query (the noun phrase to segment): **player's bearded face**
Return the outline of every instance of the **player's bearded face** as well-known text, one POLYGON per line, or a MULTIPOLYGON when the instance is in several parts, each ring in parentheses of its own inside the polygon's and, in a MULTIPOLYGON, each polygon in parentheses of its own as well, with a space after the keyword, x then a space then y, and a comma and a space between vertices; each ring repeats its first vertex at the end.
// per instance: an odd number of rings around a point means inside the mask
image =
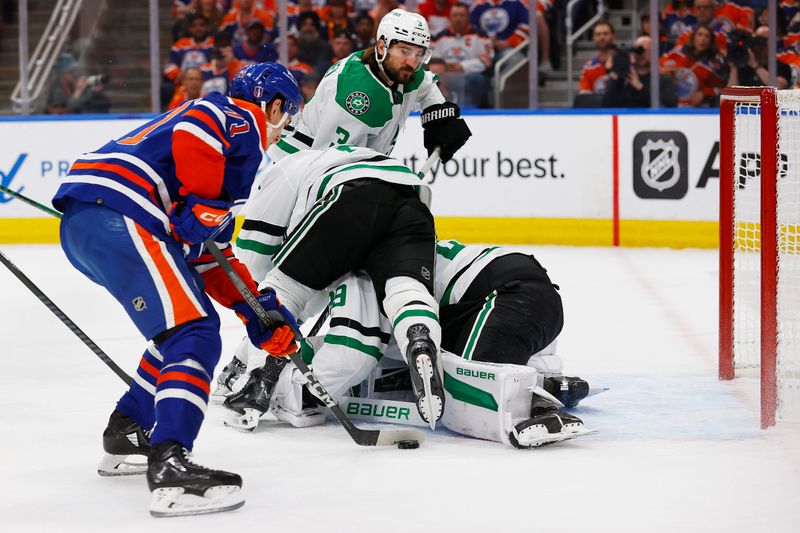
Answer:
POLYGON ((395 43, 390 47, 386 58, 384 61, 384 68, 388 76, 396 83, 406 83, 410 81, 416 71, 420 66, 424 59, 426 50, 422 47, 405 43, 395 43))

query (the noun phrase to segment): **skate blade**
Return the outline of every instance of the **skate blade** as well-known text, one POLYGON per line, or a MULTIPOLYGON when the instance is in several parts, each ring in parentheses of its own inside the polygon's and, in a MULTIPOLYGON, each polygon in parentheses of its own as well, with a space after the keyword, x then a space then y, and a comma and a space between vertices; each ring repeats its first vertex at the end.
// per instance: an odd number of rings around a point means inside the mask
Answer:
POLYGON ((238 430, 251 432, 255 430, 259 423, 259 421, 263 415, 258 409, 244 408, 244 414, 238 414, 230 411, 224 420, 224 425, 238 430))
POLYGON ((433 378, 434 371, 432 362, 429 356, 423 354, 417 357, 417 369, 423 381, 424 397, 418 403, 418 409, 423 419, 429 423, 431 430, 435 430, 436 423, 442 414, 442 404, 441 397, 433 395, 431 382, 433 378))
POLYGON ((271 408, 271 412, 277 420, 286 422, 295 427, 310 427, 320 425, 325 423, 327 416, 325 412, 321 412, 309 409, 305 410, 299 415, 290 412, 274 404, 271 408))
POLYGON ((152 516, 161 518, 207 514, 234 510, 243 506, 245 501, 240 487, 233 485, 209 487, 202 496, 185 493, 185 489, 181 487, 174 487, 160 488, 153 491, 149 511, 152 516))
POLYGON ((558 433, 548 433, 544 426, 531 426, 522 432, 515 435, 520 448, 534 448, 573 439, 582 436, 596 434, 598 430, 590 430, 580 425, 573 425, 572 427, 566 426, 558 433))
POLYGON ((231 394, 231 390, 226 387, 222 386, 218 386, 216 390, 209 396, 209 403, 213 405, 221 405, 229 394, 231 394))
POLYGON ((116 455, 106 453, 97 467, 98 474, 103 477, 111 477, 133 475, 140 475, 146 473, 147 469, 147 457, 140 455, 116 455), (142 461, 132 460, 137 458, 142 461))

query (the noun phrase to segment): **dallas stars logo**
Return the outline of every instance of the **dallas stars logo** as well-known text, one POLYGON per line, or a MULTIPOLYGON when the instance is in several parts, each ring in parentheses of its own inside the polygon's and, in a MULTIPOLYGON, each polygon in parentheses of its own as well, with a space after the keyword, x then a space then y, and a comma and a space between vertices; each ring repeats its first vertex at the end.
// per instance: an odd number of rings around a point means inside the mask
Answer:
POLYGON ((360 91, 355 91, 349 94, 345 102, 347 110, 354 115, 362 115, 368 111, 370 104, 369 96, 365 93, 360 91))

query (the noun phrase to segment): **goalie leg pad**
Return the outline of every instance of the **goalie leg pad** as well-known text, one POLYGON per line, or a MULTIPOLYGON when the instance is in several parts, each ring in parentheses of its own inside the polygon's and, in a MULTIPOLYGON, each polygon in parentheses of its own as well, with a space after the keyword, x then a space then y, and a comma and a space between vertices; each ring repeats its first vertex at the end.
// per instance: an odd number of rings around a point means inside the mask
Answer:
POLYGON ((517 423, 530 418, 532 390, 537 384, 537 372, 534 368, 518 365, 502 364, 465 360, 448 352, 442 352, 445 375, 444 383, 447 407, 442 419, 444 426, 456 432, 477 438, 499 442, 512 446, 509 436, 517 423))

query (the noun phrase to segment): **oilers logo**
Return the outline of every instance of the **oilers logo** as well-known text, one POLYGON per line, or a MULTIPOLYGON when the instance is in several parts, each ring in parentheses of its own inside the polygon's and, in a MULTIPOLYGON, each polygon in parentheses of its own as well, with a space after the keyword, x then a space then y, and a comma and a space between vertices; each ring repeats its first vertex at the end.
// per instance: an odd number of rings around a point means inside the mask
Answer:
POLYGON ((497 8, 491 8, 482 13, 480 17, 479 25, 485 32, 491 36, 495 36, 502 33, 509 25, 509 15, 507 11, 497 8))
POLYGON ((596 79, 593 85, 593 93, 603 95, 601 94, 605 94, 607 86, 608 80, 608 75, 603 75, 596 79))
POLYGON ((696 75, 688 68, 682 67, 677 69, 675 75, 677 95, 679 99, 687 99, 698 89, 699 85, 696 75))
POLYGON ((186 52, 181 62, 181 70, 184 71, 190 68, 200 68, 208 62, 204 53, 198 50, 191 50, 186 52))

